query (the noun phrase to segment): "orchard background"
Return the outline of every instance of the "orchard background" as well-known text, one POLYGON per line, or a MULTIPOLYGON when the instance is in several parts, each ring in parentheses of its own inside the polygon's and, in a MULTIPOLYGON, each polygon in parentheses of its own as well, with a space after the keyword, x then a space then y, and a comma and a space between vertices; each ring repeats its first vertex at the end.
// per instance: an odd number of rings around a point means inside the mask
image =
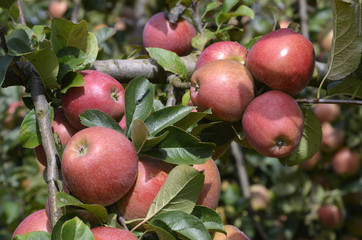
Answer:
MULTIPOLYGON (((0 194, 0 239, 10 239, 15 229, 24 218, 36 210, 43 209, 49 196, 53 224, 57 223, 57 232, 52 234, 52 239, 75 239, 81 235, 86 239, 94 239, 90 232, 90 223, 63 211, 59 222, 55 202, 65 198, 62 206, 79 206, 90 210, 100 219, 107 215, 101 224, 120 228, 125 226, 119 212, 112 206, 86 205, 64 193, 56 194, 62 186, 57 170, 56 155, 61 155, 64 149, 56 133, 54 143, 49 125, 53 109, 61 106, 60 95, 72 87, 83 85, 83 79, 77 71, 92 68, 110 75, 122 83, 126 90, 126 97, 151 89, 155 95, 141 100, 144 105, 150 105, 149 113, 175 105, 171 110, 153 117, 154 124, 160 128, 147 129, 147 116, 135 122, 134 113, 128 114, 126 136, 130 138, 140 154, 157 156, 155 149, 168 151, 168 157, 163 160, 177 164, 191 164, 195 161, 204 162, 211 156, 213 149, 223 152, 214 158, 221 175, 221 191, 216 212, 207 212, 210 219, 204 219, 207 210, 199 208, 199 216, 193 211, 195 200, 183 213, 181 204, 174 212, 164 207, 175 220, 184 220, 188 230, 181 232, 170 225, 163 229, 149 218, 147 229, 137 229, 135 234, 146 239, 203 239, 205 232, 224 231, 223 224, 230 224, 239 228, 251 239, 362 239, 362 170, 360 166, 362 151, 362 66, 361 62, 362 40, 362 2, 357 0, 311 1, 303 0, 275 1, 250 0, 244 1, 228 0, 224 1, 150 0, 125 1, 87 0, 62 1, 51 11, 52 1, 24 0, 1 0, 0 5, 0 86, 1 153, 0 194), (240 123, 215 122, 205 119, 209 112, 192 113, 189 104, 189 83, 198 57, 205 47, 215 42, 228 40, 235 41, 250 49, 260 37, 276 29, 290 27, 312 41, 315 52, 316 67, 308 87, 294 97, 302 108, 308 130, 303 137, 306 142, 301 151, 288 158, 278 159, 261 155, 247 145, 243 136, 240 123), (193 51, 190 55, 180 58, 175 54, 158 49, 149 49, 147 56, 142 45, 142 31, 148 19, 155 13, 170 10, 170 16, 177 18, 180 11, 189 22, 193 22, 198 33, 192 40, 193 51), (348 148, 357 154, 358 163, 349 168, 348 160, 335 163, 337 154, 348 148), (47 170, 37 162, 33 149, 42 143, 49 155, 47 170), (175 148, 182 156, 187 149, 197 153, 181 160, 169 148, 175 148), (332 210, 319 214, 324 205, 335 205, 340 212, 332 210), (50 108, 50 115, 34 114, 34 109, 50 108), (176 136, 163 142, 165 129, 176 136), (304 164, 318 149, 315 163, 304 164), (327 103, 330 110, 317 109, 322 103, 327 103), (325 119, 320 123, 312 112, 325 119), (200 232, 193 236, 190 229, 200 232), (347 169, 345 173, 340 173, 341 169, 347 169), (322 214, 329 220, 324 222, 322 214), (63 230, 71 234, 60 234, 63 230)), ((83 116, 85 126, 105 126, 116 129, 118 125, 102 113, 94 111, 83 116)), ((20 239, 50 239, 50 234, 36 233, 20 239)), ((137 103, 126 101, 126 109, 147 111, 137 103)), ((267 87, 257 85, 256 96, 266 91, 267 87)), ((181 176, 185 181, 189 181, 188 176, 181 176)))

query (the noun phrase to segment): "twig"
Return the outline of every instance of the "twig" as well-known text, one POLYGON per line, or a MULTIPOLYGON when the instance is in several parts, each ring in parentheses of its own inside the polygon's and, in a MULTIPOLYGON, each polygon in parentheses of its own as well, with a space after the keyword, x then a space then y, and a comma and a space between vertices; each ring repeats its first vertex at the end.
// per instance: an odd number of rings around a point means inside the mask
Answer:
POLYGON ((125 230, 129 231, 129 230, 125 222, 125 220, 123 216, 117 207, 116 203, 115 205, 114 203, 111 207, 115 212, 117 215, 117 220, 120 224, 125 230))
POLYGON ((19 15, 20 21, 22 25, 26 25, 26 22, 23 9, 21 0, 17 0, 17 4, 19 11, 19 15))
POLYGON ((142 44, 142 35, 143 29, 147 21, 146 13, 145 12, 146 8, 145 6, 146 0, 136 0, 134 7, 134 12, 132 32, 130 35, 130 42, 133 44, 142 44))
MULTIPOLYGON (((250 199, 251 195, 249 182, 246 169, 244 156, 242 151, 239 146, 234 140, 231 144, 231 150, 236 162, 236 165, 239 181, 243 195, 246 199, 250 199)), ((257 231, 260 235, 263 240, 267 240, 269 238, 268 237, 263 229, 259 223, 254 218, 255 214, 252 208, 249 205, 248 210, 248 212, 251 220, 257 231)))
POLYGON ((201 1, 192 0, 191 4, 191 8, 190 10, 192 17, 193 22, 196 30, 198 33, 203 34, 204 32, 200 15, 198 7, 201 1))
POLYGON ((362 100, 343 99, 321 99, 313 98, 309 99, 305 98, 303 99, 296 99, 297 102, 303 104, 316 104, 320 103, 335 104, 349 104, 358 105, 362 105, 362 100))
POLYGON ((79 7, 80 9, 81 0, 74 0, 74 7, 72 11, 71 17, 71 21, 76 24, 77 22, 78 24, 79 7))
POLYGON ((301 31, 302 35, 308 39, 309 39, 308 24, 308 14, 307 10, 308 8, 307 1, 305 0, 299 0, 299 13, 300 19, 301 31))
POLYGON ((166 107, 173 106, 175 106, 177 101, 175 95, 175 90, 173 85, 171 84, 169 84, 168 96, 167 97, 166 107))

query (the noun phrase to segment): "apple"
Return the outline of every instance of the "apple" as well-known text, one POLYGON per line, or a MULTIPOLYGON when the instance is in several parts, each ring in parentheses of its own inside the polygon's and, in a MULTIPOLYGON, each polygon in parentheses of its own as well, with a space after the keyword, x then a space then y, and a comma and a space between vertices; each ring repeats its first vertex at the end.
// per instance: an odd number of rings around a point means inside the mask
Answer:
POLYGON ((332 229, 334 230, 338 229, 342 226, 344 221, 344 217, 340 209, 335 205, 331 204, 327 204, 318 208, 317 213, 320 222, 322 226, 328 229, 332 229))
MULTIPOLYGON (((66 145, 69 140, 78 130, 74 128, 73 127, 67 120, 63 111, 62 108, 55 108, 54 111, 54 118, 52 124, 52 129, 53 133, 57 133, 59 135, 60 141, 62 145, 66 145)), ((44 149, 42 145, 42 144, 33 149, 36 157, 41 164, 46 167, 47 165, 47 161, 44 149)))
POLYGON ((62 18, 66 11, 67 11, 68 5, 66 1, 64 1, 53 0, 50 4, 48 9, 49 13, 52 18, 62 18))
POLYGON ((292 97, 285 93, 280 91, 272 90, 261 95, 252 100, 245 110, 242 121, 243 132, 248 143, 258 152, 266 156, 279 158, 288 156, 296 147, 299 143, 304 129, 304 118, 301 110, 298 104, 292 97))
POLYGON ((327 31, 329 32, 323 36, 319 43, 322 49, 326 51, 330 51, 331 49, 333 34, 333 30, 329 30, 331 31, 327 31))
POLYGON ((15 101, 11 102, 5 112, 4 125, 5 127, 9 129, 13 129, 16 125, 20 123, 21 119, 26 115, 26 109, 24 103, 21 101, 15 101))
POLYGON ((299 165, 299 167, 306 170, 310 170, 314 168, 318 163, 321 159, 322 155, 321 157, 321 152, 319 149, 310 159, 305 162, 303 162, 303 163, 299 165))
POLYGON ((111 240, 109 239, 116 240, 138 240, 138 239, 134 234, 129 231, 122 229, 102 226, 91 229, 91 231, 93 234, 95 240, 111 240))
POLYGON ((256 42, 249 51, 247 55, 246 65, 249 70, 255 79, 265 84, 273 89, 282 91, 292 95, 296 95, 307 86, 313 74, 315 62, 315 53, 312 43, 302 35, 288 28, 279 29, 265 35, 256 42))
POLYGON ((136 178, 138 166, 138 159, 136 151, 132 143, 122 134, 112 129, 104 127, 91 127, 82 130, 73 135, 64 150, 62 160, 62 172, 65 183, 69 189, 77 198, 85 203, 108 206, 114 203, 124 196, 132 186, 136 178))
POLYGON ((144 156, 139 159, 138 168, 138 175, 136 181, 132 187, 125 196, 120 199, 117 203, 118 208, 126 220, 131 220, 146 217, 148 210, 159 191, 163 185, 169 173, 172 169, 175 166, 163 161, 164 160, 144 156))
POLYGON ((204 50, 198 58, 196 65, 195 70, 199 68, 209 62, 217 60, 226 59, 234 60, 244 65, 246 60, 247 50, 244 46, 236 42, 230 41, 221 41, 212 44, 205 49, 204 50))
POLYGON ((43 231, 51 233, 52 229, 52 227, 50 222, 46 214, 45 209, 44 209, 34 212, 25 218, 17 227, 14 232, 12 236, 13 239, 17 235, 22 235, 30 232, 39 231, 43 231))
POLYGON ((180 18, 176 23, 170 23, 165 17, 165 13, 161 12, 154 15, 149 19, 144 28, 143 33, 143 44, 145 48, 152 47, 160 48, 168 50, 174 52, 180 56, 184 56, 189 54, 192 50, 191 40, 196 34, 195 27, 194 29, 193 25, 184 19, 180 18))
POLYGON ((288 27, 291 22, 287 20, 286 20, 282 19, 284 20, 279 21, 279 25, 281 29, 284 28, 288 28, 288 27))
POLYGON ((259 184, 255 184, 251 186, 250 185, 250 190, 251 194, 250 201, 251 206, 254 211, 266 210, 270 201, 270 196, 268 190, 264 185, 259 184))
POLYGON ((338 175, 344 176, 346 177, 351 176, 355 174, 359 171, 361 163, 360 157, 358 152, 357 151, 353 151, 347 147, 343 147, 337 152, 333 155, 331 163, 334 170, 338 175))
POLYGON ((313 109, 314 114, 315 114, 321 123, 326 122, 332 122, 337 119, 340 115, 340 106, 337 104, 316 104, 313 109))
POLYGON ((119 125, 123 130, 124 132, 126 128, 126 119, 124 115, 119 123, 119 125))
POLYGON ((241 119, 245 108, 254 97, 254 83, 251 75, 245 66, 236 61, 223 59, 210 62, 195 71, 192 76, 191 81, 190 93, 191 99, 194 105, 197 106, 198 111, 204 111, 211 108, 213 120, 220 119, 229 122, 235 122, 241 119))
POLYGON ((322 151, 330 153, 335 151, 339 149, 343 145, 345 138, 345 133, 343 130, 335 128, 328 122, 323 122, 322 125, 322 134, 321 147, 322 151))
POLYGON ((194 166, 192 167, 199 171, 203 171, 204 176, 205 176, 204 180, 204 184, 197 202, 196 204, 199 205, 206 206, 210 208, 215 210, 218 204, 218 202, 221 190, 221 182, 220 173, 217 166, 212 158, 203 164, 192 165, 194 166))
POLYGON ((79 130, 85 128, 80 122, 79 115, 88 109, 97 109, 107 114, 112 117, 117 121, 120 121, 124 114, 124 88, 117 80, 106 74, 95 70, 84 70, 79 73, 84 77, 84 86, 80 87, 72 87, 63 95, 61 100, 65 115, 68 120, 73 127, 79 130))
POLYGON ((213 236, 212 240, 250 240, 245 234, 244 232, 243 232, 235 226, 233 225, 227 225, 229 224, 225 225, 224 226, 226 233, 226 235, 222 233, 218 232, 215 232, 213 236))

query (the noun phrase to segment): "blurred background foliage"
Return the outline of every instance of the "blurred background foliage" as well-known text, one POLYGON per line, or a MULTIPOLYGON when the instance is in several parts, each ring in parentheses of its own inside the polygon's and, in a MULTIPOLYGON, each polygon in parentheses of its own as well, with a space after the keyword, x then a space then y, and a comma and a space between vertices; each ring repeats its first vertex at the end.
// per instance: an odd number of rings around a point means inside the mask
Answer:
MULTIPOLYGON (((242 149, 252 191, 252 197, 250 201, 244 198, 240 187, 233 154, 229 150, 217 160, 222 179, 222 191, 217 211, 225 222, 241 228, 252 239, 262 239, 263 232, 270 239, 351 239, 362 239, 362 171, 348 177, 337 175, 330 162, 335 153, 344 146, 357 151, 361 156, 362 150, 362 107, 350 105, 340 105, 341 115, 331 123, 332 127, 345 133, 341 144, 333 150, 321 149, 321 158, 313 168, 307 169, 298 166, 290 167, 283 166, 277 159, 264 157, 249 149, 242 149), (333 203, 340 207, 345 215, 345 221, 341 229, 333 230, 323 227, 318 220, 317 209, 327 203, 333 203), (261 229, 257 229, 252 220, 252 216, 259 225, 261 229)), ((26 96, 22 87, 10 87, 0 90, 0 152, 1 156, 0 175, 0 239, 9 239, 12 233, 21 220, 35 210, 44 208, 47 197, 47 188, 43 178, 43 169, 36 160, 32 150, 22 148, 19 142, 19 134, 21 121, 27 110, 21 102, 22 97, 26 96)), ((97 59, 128 58, 141 49, 142 28, 145 23, 154 13, 165 10, 165 3, 161 0, 136 1, 116 0, 85 0, 80 4, 78 19, 85 19, 88 23, 89 31, 96 32, 101 48, 97 59), (141 10, 140 5, 145 5, 141 10)), ((297 0, 247 0, 239 2, 253 8, 256 18, 232 18, 228 24, 233 27, 217 36, 219 39, 230 40, 245 44, 254 38, 272 31, 274 23, 273 11, 278 8, 277 17, 279 25, 300 21, 297 0)), ((327 62, 328 58, 330 41, 325 39, 332 27, 332 17, 331 2, 327 0, 308 0, 308 26, 310 39, 313 43, 318 61, 327 62)), ((51 25, 51 19, 48 9, 50 1, 40 0, 23 0, 25 15, 28 26, 39 25, 51 25)), ((208 29, 216 31, 215 12, 209 11, 203 19, 208 29)), ((77 0, 73 1, 66 1, 68 6, 64 14, 64 18, 70 19, 77 0)), ((307 88, 297 97, 316 97, 316 88, 307 88)), ((211 1, 202 1, 200 5, 200 14, 211 1)), ((5 15, 0 11, 0 23, 4 22, 5 15)))

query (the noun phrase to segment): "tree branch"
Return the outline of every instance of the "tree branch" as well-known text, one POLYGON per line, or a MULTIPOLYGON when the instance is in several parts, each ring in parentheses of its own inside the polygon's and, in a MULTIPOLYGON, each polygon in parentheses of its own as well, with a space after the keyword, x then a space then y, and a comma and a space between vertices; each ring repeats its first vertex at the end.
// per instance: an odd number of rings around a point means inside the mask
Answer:
POLYGON ((308 39, 309 39, 308 24, 308 15, 307 8, 308 10, 307 0, 299 0, 299 13, 300 19, 301 31, 302 35, 308 39))
POLYGON ((192 0, 190 12, 191 12, 192 18, 195 28, 198 33, 202 34, 204 33, 201 19, 198 7, 201 1, 192 0))
POLYGON ((26 22, 23 9, 21 0, 17 0, 17 4, 19 11, 19 15, 20 21, 22 25, 26 25, 26 22))
POLYGON ((362 100, 343 99, 321 99, 313 98, 309 99, 305 98, 303 99, 296 99, 297 102, 303 104, 316 104, 320 103, 335 104, 349 104, 358 105, 362 105, 362 100))
POLYGON ((74 5, 71 15, 71 21, 76 24, 78 23, 79 7, 80 9, 81 0, 74 0, 74 5))

